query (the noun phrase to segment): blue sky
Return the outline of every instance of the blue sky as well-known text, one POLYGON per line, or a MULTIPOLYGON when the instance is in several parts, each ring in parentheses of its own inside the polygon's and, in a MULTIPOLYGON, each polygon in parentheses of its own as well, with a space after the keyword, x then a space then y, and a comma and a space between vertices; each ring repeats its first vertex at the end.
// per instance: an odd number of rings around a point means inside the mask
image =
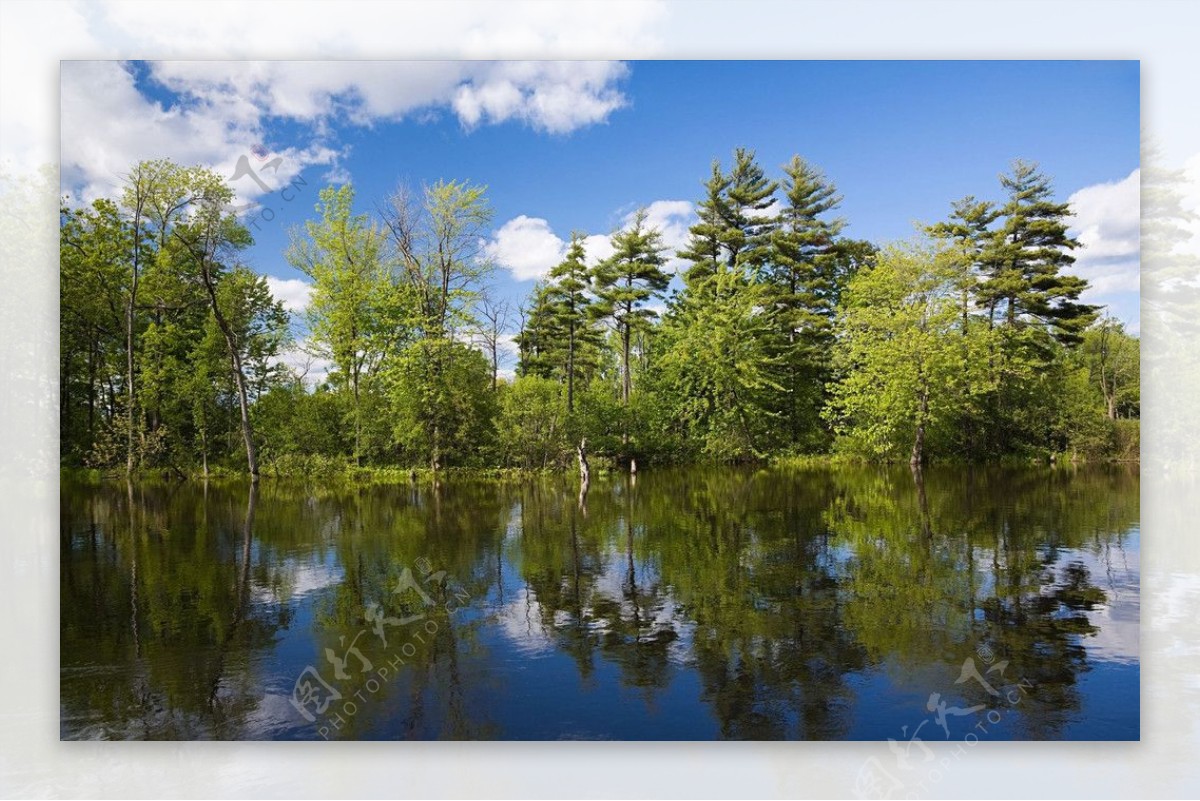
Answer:
POLYGON ((1037 161, 1052 178, 1059 197, 1077 206, 1076 230, 1087 243, 1076 270, 1097 284, 1090 297, 1136 328, 1139 134, 1139 68, 1137 62, 853 62, 647 62, 64 62, 62 156, 64 189, 84 199, 109 192, 116 177, 136 159, 162 156, 213 166, 231 176, 236 159, 257 144, 281 158, 278 171, 261 175, 271 188, 291 184, 285 203, 278 192, 264 194, 245 177, 234 188, 262 207, 252 219, 256 242, 246 260, 269 277, 295 310, 303 305, 302 277, 283 258, 288 228, 312 217, 318 189, 330 181, 353 181, 361 210, 369 210, 402 182, 415 186, 451 177, 487 185, 496 223, 487 249, 498 264, 494 292, 518 301, 557 258, 572 229, 590 233, 593 256, 603 255, 603 240, 638 205, 649 205, 668 242, 680 242, 714 157, 727 164, 735 146, 751 147, 772 177, 794 153, 821 167, 842 193, 847 235, 880 242, 909 236, 915 222, 943 219, 952 201, 965 195, 999 199, 998 175, 1016 157, 1037 161))

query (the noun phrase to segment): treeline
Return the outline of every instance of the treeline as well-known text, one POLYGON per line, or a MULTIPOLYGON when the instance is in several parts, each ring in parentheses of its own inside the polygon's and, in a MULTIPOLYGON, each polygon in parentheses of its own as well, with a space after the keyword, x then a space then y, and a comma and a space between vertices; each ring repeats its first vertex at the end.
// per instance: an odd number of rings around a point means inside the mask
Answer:
POLYGON ((686 245, 673 256, 686 265, 673 289, 667 249, 643 209, 611 236, 609 257, 590 258, 583 233, 574 233, 564 258, 518 307, 495 299, 483 246, 492 220, 483 187, 453 181, 394 194, 372 214, 356 213, 351 185, 323 189, 314 219, 292 233, 286 259, 312 283, 303 349, 332 367, 315 389, 278 361, 289 342, 288 314, 237 256, 252 240, 230 205, 231 192, 213 172, 159 161, 136 166, 121 197, 62 212, 62 447, 64 464, 167 468, 186 474, 217 464, 258 470, 256 455, 280 473, 348 465, 422 467, 564 467, 580 447, 614 462, 739 461, 829 453, 883 460, 1038 458, 1137 458, 1139 343, 1117 322, 1079 300, 1087 281, 1066 271, 1079 244, 1068 235, 1069 207, 1055 201, 1049 178, 1019 160, 1002 179, 999 200, 958 200, 946 220, 926 227, 911 241, 879 246, 844 236, 836 187, 819 170, 795 156, 773 180, 748 150, 738 148, 728 169, 714 162, 686 245), (503 349, 510 338, 520 353, 515 378, 502 376, 503 349))

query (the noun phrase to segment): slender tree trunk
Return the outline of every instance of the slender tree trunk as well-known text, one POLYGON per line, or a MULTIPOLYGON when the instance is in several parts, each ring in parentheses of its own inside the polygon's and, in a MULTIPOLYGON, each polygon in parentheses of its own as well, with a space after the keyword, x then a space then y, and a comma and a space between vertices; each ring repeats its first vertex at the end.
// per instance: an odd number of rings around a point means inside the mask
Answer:
POLYGON ((127 476, 131 476, 134 469, 134 444, 135 434, 134 411, 135 396, 134 383, 134 324, 135 302, 138 280, 137 256, 135 255, 131 288, 126 310, 126 380, 127 476))
POLYGON ((96 344, 94 338, 89 351, 88 369, 89 373, 88 412, 88 439, 89 443, 94 442, 94 433, 96 394, 96 344))
POLYGON ((631 391, 630 357, 631 347, 630 341, 631 333, 628 319, 623 327, 622 337, 623 355, 623 404, 628 407, 631 391))
POLYGON ((927 417, 928 413, 928 386, 922 376, 916 425, 916 430, 909 464, 918 468, 924 460, 924 453, 927 417))
POLYGON ((251 421, 250 420, 246 382, 236 337, 220 309, 212 276, 208 264, 202 264, 201 268, 202 278, 210 299, 215 319, 226 341, 232 365, 232 376, 235 382, 238 396, 241 419, 241 426, 251 481, 256 483, 259 479, 259 471, 251 421))
POLYGON ((141 219, 145 199, 142 195, 143 187, 141 183, 142 177, 139 173, 137 181, 137 198, 134 210, 133 225, 133 247, 130 290, 125 314, 127 403, 126 415, 127 431, 127 476, 132 475, 134 467, 134 444, 135 434, 134 412, 135 400, 134 377, 134 355, 135 307, 138 289, 140 269, 141 219))
POLYGON ((575 343, 575 322, 572 318, 569 328, 568 351, 567 378, 568 400, 568 413, 573 413, 574 387, 575 372, 574 367, 575 343))
POLYGON ((492 368, 492 391, 495 392, 498 388, 498 340, 493 337, 491 344, 492 368))
POLYGON ((587 459, 586 448, 586 438, 582 438, 577 447, 577 454, 580 473, 581 484, 585 491, 590 482, 590 467, 587 459))
POLYGON ((353 373, 353 379, 352 384, 355 421, 355 439, 354 454, 356 467, 361 466, 361 407, 360 398, 359 375, 357 365, 353 373))

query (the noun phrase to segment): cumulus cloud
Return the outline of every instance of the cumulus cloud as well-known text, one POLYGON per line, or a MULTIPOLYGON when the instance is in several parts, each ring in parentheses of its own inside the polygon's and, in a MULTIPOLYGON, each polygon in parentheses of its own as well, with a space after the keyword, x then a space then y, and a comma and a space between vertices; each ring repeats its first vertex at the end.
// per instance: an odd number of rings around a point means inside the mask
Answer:
POLYGON ((1073 214, 1071 232, 1083 246, 1075 252, 1076 261, 1070 271, 1087 279, 1090 285, 1082 297, 1084 301, 1108 306, 1117 315, 1132 322, 1136 320, 1140 279, 1140 170, 1135 170, 1123 179, 1082 188, 1071 195, 1069 201, 1073 214))
MULTIPOLYGON (((662 234, 662 242, 667 248, 668 261, 666 267, 671 272, 677 272, 687 264, 675 255, 677 250, 683 248, 689 237, 689 229, 696 221, 693 204, 685 200, 660 200, 652 203, 647 207, 647 226, 658 229, 662 234)), ((625 220, 626 225, 631 221, 631 217, 625 220)))
POLYGON ((300 378, 308 387, 314 387, 325 381, 329 374, 335 367, 330 359, 315 355, 311 343, 306 339, 301 339, 272 359, 272 364, 281 364, 300 378))
POLYGON ((275 299, 282 301, 284 308, 293 313, 301 313, 306 309, 311 297, 312 285, 301 279, 282 279, 267 275, 266 279, 270 292, 275 299))
MULTIPOLYGON (((348 177, 338 164, 345 152, 328 141, 332 120, 367 126, 376 121, 434 117, 445 111, 456 115, 466 129, 514 121, 544 132, 563 134, 604 120, 628 101, 618 85, 629 70, 623 63, 610 61, 528 62, 464 61, 290 62, 166 61, 135 64, 118 62, 64 61, 61 73, 61 155, 65 186, 80 191, 84 199, 111 192, 132 163, 143 158, 168 157, 183 163, 202 163, 232 177, 239 159, 264 147, 282 160, 273 169, 282 183, 312 164, 329 165, 329 176, 339 181, 348 177), (270 142, 267 127, 278 119, 299 123, 303 143, 288 145, 270 142)), ((262 181, 246 181, 233 188, 245 199, 270 191, 262 181)))
MULTIPOLYGON (((565 257, 569 241, 555 233, 546 219, 521 215, 505 223, 483 246, 484 253, 497 264, 508 269, 518 281, 542 278, 565 257)), ((667 258, 666 271, 673 272, 686 263, 674 255, 688 239, 688 229, 694 220, 693 206, 689 201, 673 200, 657 200, 647 206, 646 226, 660 231, 667 258)), ((610 257, 614 251, 608 233, 587 235, 583 241, 588 263, 594 265, 610 257)), ((632 224, 636 211, 631 211, 623 216, 617 230, 623 230, 632 224)))
POLYGON ((521 215, 503 224, 482 247, 484 255, 499 265, 508 269, 518 281, 540 278, 562 260, 567 244, 555 234, 545 219, 521 215))
POLYGON ((270 152, 262 150, 263 131, 260 118, 245 109, 241 98, 209 99, 199 98, 190 103, 170 105, 148 98, 139 90, 135 73, 129 65, 118 62, 62 62, 62 91, 61 137, 62 185, 86 201, 113 193, 133 164, 142 159, 169 158, 183 164, 204 164, 229 178, 240 203, 283 187, 310 164, 331 164, 340 153, 332 148, 318 143, 278 148, 270 152), (254 170, 254 175, 238 169, 240 161, 254 170))

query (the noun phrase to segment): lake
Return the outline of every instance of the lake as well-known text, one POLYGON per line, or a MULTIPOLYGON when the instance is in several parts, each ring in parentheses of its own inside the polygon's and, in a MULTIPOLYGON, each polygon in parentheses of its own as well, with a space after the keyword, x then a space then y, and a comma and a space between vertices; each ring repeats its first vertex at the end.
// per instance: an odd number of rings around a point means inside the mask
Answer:
POLYGON ((954 466, 923 471, 874 467, 644 469, 638 476, 595 477, 584 497, 574 475, 495 481, 449 475, 439 483, 379 485, 264 479, 253 493, 246 482, 76 484, 63 480, 61 507, 61 737, 65 739, 894 739, 918 758, 921 741, 1038 739, 1135 740, 1139 738, 1139 479, 1136 467, 993 468, 954 466))

